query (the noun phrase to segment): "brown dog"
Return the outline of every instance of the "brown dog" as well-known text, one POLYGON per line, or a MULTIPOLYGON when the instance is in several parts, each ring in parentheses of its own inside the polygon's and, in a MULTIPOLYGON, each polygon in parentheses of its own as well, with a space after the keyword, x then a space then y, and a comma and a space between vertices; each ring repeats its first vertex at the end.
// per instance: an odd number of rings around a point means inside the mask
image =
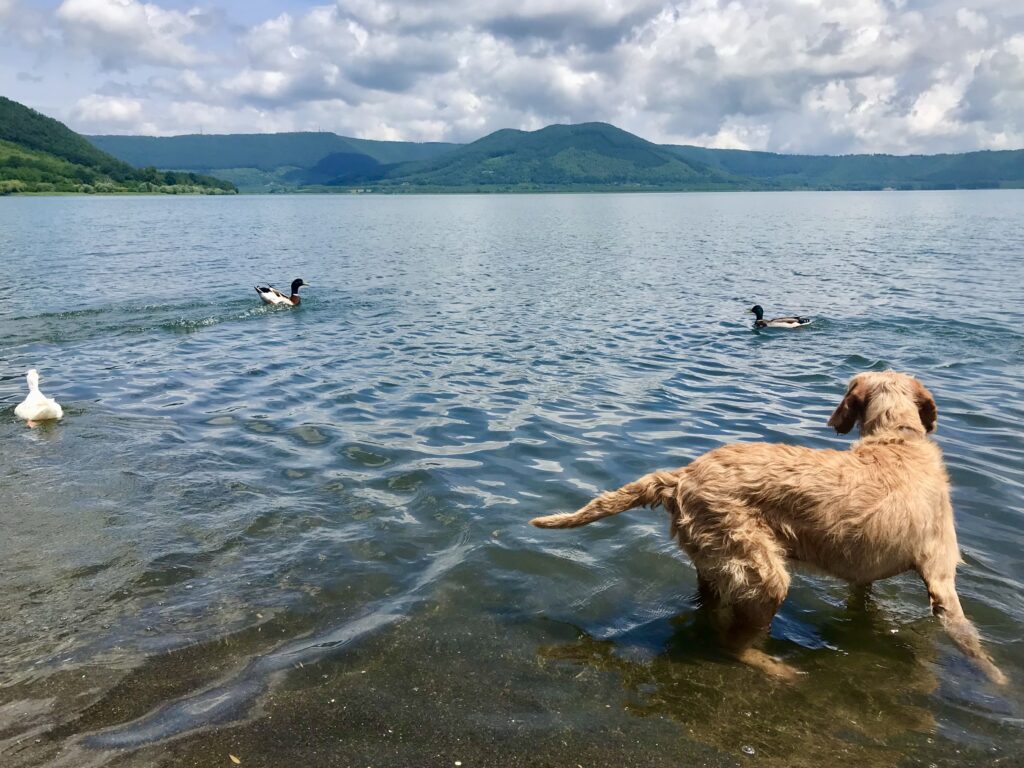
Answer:
POLYGON ((981 647, 977 631, 963 613, 955 588, 955 568, 960 561, 947 478, 939 447, 925 436, 935 428, 937 412, 933 397, 914 377, 891 371, 856 375, 828 424, 844 435, 859 422, 861 439, 847 451, 819 450, 780 444, 730 444, 708 452, 679 470, 654 472, 615 491, 605 493, 575 513, 534 518, 531 524, 546 528, 578 527, 638 506, 664 506, 671 517, 671 531, 696 566, 702 598, 713 607, 726 645, 740 660, 779 676, 791 676, 794 670, 750 646, 767 630, 791 583, 786 561, 802 564, 861 586, 910 570, 917 570, 927 586, 933 611, 957 646, 997 684, 1007 680, 981 647))

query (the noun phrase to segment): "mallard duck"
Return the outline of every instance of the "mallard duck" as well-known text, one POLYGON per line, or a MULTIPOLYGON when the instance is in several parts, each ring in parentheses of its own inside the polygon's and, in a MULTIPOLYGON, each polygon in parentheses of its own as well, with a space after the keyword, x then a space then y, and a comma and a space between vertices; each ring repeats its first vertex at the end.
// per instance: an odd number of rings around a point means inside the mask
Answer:
POLYGON ((763 319, 764 309, 759 305, 755 305, 749 311, 755 314, 756 318, 754 324, 754 328, 795 328, 805 326, 812 322, 810 318, 798 316, 781 317, 768 320, 763 319))
POLYGON ((301 302, 298 289, 303 286, 310 287, 300 278, 292 281, 291 288, 291 295, 289 296, 268 285, 264 286, 255 286, 256 291, 264 303, 272 305, 279 305, 298 306, 301 302))
POLYGON ((36 369, 30 369, 26 375, 29 391, 28 397, 14 408, 16 416, 27 421, 29 426, 34 426, 37 421, 58 420, 63 417, 63 411, 61 407, 54 399, 45 397, 39 390, 39 376, 36 369))

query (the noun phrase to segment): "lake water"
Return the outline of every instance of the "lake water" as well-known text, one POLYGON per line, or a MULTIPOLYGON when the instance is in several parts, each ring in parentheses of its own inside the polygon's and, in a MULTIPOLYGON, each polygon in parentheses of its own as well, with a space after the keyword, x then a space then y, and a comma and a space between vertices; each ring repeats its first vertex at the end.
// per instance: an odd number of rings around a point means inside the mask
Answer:
POLYGON ((1024 758, 1024 469, 1021 308, 1024 304, 1024 191, 981 192, 377 197, 27 198, 0 200, 0 629, 0 761, 6 766, 194 765, 329 766, 1018 766, 1024 758), (577 531, 541 531, 526 525, 532 515, 569 510, 654 468, 677 466, 726 441, 769 440, 819 447, 848 445, 824 424, 854 372, 892 367, 918 374, 936 395, 965 564, 959 576, 960 596, 1011 685, 995 689, 956 652, 929 614, 926 590, 911 574, 879 583, 865 603, 830 579, 798 575, 766 648, 808 674, 794 685, 774 682, 720 654, 694 601, 695 571, 668 538, 664 512, 638 510, 577 531), (12 415, 30 366, 66 410, 61 423, 30 430, 12 415), (311 283, 299 310, 263 308, 251 286, 266 279, 284 287, 296 276, 311 283), (802 331, 754 333, 746 310, 756 301, 771 315, 800 311, 816 319, 802 331))

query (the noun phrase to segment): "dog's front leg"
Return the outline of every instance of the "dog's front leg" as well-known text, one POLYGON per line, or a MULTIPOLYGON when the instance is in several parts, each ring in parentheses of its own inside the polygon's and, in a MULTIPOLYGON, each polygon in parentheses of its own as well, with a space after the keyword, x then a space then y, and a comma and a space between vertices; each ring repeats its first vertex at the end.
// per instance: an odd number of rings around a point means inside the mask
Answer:
POLYGON ((929 593, 933 614, 937 616, 950 637, 960 650, 977 664, 991 681, 1002 686, 1008 682, 1006 676, 996 665, 982 647, 977 629, 964 614, 955 587, 955 579, 950 568, 929 569, 925 567, 919 569, 929 593))

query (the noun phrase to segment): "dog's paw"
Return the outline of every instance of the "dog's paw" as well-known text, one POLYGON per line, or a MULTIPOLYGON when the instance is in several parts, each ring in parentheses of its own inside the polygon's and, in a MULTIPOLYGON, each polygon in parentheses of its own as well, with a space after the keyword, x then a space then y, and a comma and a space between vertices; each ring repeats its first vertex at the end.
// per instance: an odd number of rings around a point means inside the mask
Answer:
POLYGON ((795 682, 807 674, 796 668, 757 649, 747 649, 738 654, 738 660, 757 669, 762 672, 773 677, 790 683, 795 682))
POLYGON ((993 663, 987 660, 985 664, 983 664, 983 670, 989 680, 999 686, 1006 686, 1009 681, 1008 677, 993 663))

